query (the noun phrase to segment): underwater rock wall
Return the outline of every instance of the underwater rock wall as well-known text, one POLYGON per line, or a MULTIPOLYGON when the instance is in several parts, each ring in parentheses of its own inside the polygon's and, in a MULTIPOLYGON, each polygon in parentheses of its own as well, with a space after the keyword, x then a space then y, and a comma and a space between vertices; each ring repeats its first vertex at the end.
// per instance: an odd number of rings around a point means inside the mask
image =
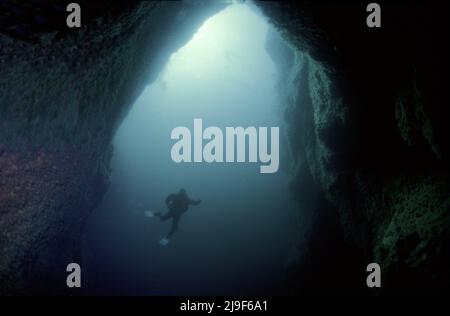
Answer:
POLYGON ((364 293, 365 267, 369 262, 378 262, 382 268, 385 293, 407 290, 413 293, 445 290, 449 272, 449 230, 450 216, 448 146, 448 126, 443 117, 449 112, 445 107, 446 96, 445 92, 448 47, 432 33, 448 29, 448 23, 441 15, 445 8, 415 6, 383 5, 383 26, 380 31, 364 28, 365 10, 364 5, 347 6, 341 3, 322 5, 306 1, 301 3, 258 3, 292 50, 280 57, 280 50, 272 47, 287 45, 269 34, 267 48, 276 62, 284 69, 279 89, 284 92, 284 108, 291 153, 294 160, 292 167, 292 194, 299 200, 300 238, 296 260, 291 264, 292 282, 291 287, 294 292, 331 292, 338 288, 347 288, 349 293, 364 293), (284 62, 291 59, 292 52, 296 56, 289 67, 284 67, 284 62))
POLYGON ((90 169, 90 160, 73 151, 66 151, 62 153, 50 152, 42 149, 38 150, 4 152, 0 156, 0 180, 1 230, 1 291, 8 294, 59 293, 64 288, 65 266, 71 262, 80 262, 79 244, 88 211, 95 208, 106 190, 105 178, 95 174, 83 171, 90 169))
POLYGON ((106 7, 100 2, 82 1, 84 28, 71 30, 65 27, 65 4, 36 1, 25 3, 13 1, 1 3, 0 62, 0 272, 0 293, 11 294, 55 293, 64 294, 66 267, 69 262, 80 262, 82 227, 90 212, 101 200, 107 186, 112 149, 111 144, 115 130, 145 85, 150 84, 165 65, 171 54, 188 41, 207 18, 224 7, 222 3, 193 1, 175 2, 139 2, 106 7))

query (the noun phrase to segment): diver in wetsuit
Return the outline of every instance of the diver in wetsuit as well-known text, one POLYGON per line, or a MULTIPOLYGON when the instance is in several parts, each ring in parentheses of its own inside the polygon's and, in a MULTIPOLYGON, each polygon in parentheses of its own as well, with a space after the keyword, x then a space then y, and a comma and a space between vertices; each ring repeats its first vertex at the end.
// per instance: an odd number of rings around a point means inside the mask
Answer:
POLYGON ((186 212, 190 205, 197 205, 201 203, 201 200, 194 201, 189 198, 186 193, 185 189, 181 189, 177 194, 170 194, 166 199, 166 205, 169 211, 164 214, 161 212, 154 213, 155 216, 159 217, 161 221, 165 221, 172 218, 172 226, 170 231, 167 236, 160 241, 161 244, 166 245, 171 237, 178 228, 178 224, 182 214, 186 212))

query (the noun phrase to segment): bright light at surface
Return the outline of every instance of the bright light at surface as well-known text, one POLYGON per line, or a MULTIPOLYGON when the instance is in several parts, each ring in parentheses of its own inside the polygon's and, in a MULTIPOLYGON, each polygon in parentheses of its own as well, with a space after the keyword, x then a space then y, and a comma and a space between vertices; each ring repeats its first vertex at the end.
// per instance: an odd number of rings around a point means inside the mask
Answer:
POLYGON ((171 56, 169 63, 160 78, 165 84, 175 86, 182 82, 194 80, 200 80, 204 82, 209 80, 232 81, 236 84, 246 84, 249 80, 254 79, 254 74, 267 69, 267 56, 263 46, 268 29, 268 25, 264 18, 252 8, 244 4, 233 4, 206 21, 193 37, 191 41, 171 56))

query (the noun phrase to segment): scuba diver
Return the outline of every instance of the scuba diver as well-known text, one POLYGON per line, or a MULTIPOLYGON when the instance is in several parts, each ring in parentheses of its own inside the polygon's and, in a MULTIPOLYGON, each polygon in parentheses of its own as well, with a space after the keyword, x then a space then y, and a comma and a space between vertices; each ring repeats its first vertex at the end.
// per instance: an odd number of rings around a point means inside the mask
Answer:
POLYGON ((165 221, 172 218, 172 224, 171 229, 166 237, 160 240, 160 244, 164 246, 168 244, 172 235, 174 234, 178 227, 178 224, 182 214, 186 212, 190 205, 199 205, 201 202, 201 200, 194 201, 189 198, 186 193, 185 189, 181 189, 177 194, 170 194, 166 199, 166 204, 168 211, 164 214, 161 212, 156 212, 148 211, 144 213, 150 217, 157 216, 161 221, 165 221))

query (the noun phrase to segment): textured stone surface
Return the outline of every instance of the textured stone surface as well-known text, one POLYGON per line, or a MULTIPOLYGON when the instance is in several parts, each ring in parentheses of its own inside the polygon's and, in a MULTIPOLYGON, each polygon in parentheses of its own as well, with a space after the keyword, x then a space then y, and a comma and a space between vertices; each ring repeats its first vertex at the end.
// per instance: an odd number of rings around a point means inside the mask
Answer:
MULTIPOLYGON (((443 106, 447 98, 442 85, 447 81, 444 69, 448 69, 448 61, 440 60, 439 72, 436 67, 436 59, 448 53, 448 46, 437 36, 446 31, 444 19, 441 15, 445 8, 439 7, 383 5, 383 27, 381 32, 364 29, 364 6, 333 4, 322 5, 310 2, 300 4, 284 3, 260 3, 263 10, 290 45, 296 56, 290 67, 284 67, 285 114, 293 163, 292 191, 299 201, 300 220, 306 222, 300 229, 299 254, 292 264, 292 275, 301 282, 292 284, 293 290, 303 292, 323 292, 342 287, 353 293, 364 293, 363 275, 358 275, 357 268, 364 272, 364 264, 374 261, 381 264, 387 294, 402 291, 433 293, 448 289, 449 260, 449 221, 450 217, 447 125, 442 116, 449 112, 443 106), (338 266, 341 277, 323 271, 325 262, 338 266)), ((285 54, 284 59, 272 51, 275 60, 282 66, 284 60, 289 60, 291 54, 285 54)))
POLYGON ((79 30, 68 30, 64 25, 65 5, 39 1, 28 4, 13 1, 1 3, 0 27, 0 179, 0 293, 17 294, 50 293, 64 293, 65 267, 69 262, 80 262, 80 247, 83 223, 101 199, 107 184, 111 154, 111 140, 117 126, 145 85, 151 83, 172 53, 189 40, 205 19, 225 6, 216 2, 139 2, 109 6, 100 3, 82 2, 84 27, 79 30), (46 13, 37 22, 32 16, 41 14, 46 13))

